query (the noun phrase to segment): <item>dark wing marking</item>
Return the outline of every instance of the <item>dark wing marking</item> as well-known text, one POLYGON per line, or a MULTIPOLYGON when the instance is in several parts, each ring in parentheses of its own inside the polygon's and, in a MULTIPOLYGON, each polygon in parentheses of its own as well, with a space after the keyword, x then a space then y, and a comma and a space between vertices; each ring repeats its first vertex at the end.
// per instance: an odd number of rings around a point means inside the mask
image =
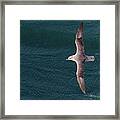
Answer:
POLYGON ((78 29, 76 34, 76 38, 75 42, 77 50, 76 53, 83 54, 84 54, 84 49, 83 36, 83 23, 81 23, 80 27, 78 29))
POLYGON ((83 73, 84 72, 83 63, 81 62, 76 62, 77 64, 77 73, 76 71, 77 80, 81 90, 82 90, 83 93, 85 93, 85 85, 83 73))

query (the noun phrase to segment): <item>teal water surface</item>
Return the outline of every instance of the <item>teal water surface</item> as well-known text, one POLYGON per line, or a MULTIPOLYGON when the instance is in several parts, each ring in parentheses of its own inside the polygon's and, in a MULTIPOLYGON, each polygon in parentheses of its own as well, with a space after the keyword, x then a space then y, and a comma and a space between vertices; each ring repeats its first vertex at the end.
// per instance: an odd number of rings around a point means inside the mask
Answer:
POLYGON ((63 21, 57 20, 30 20, 21 20, 20 23, 20 99, 23 100, 100 100, 100 20, 82 20, 84 21, 78 20, 71 21, 61 20, 63 21), (75 37, 76 31, 79 26, 81 22, 83 22, 84 28, 84 37, 85 53, 88 55, 95 55, 95 62, 88 62, 84 64, 84 77, 86 85, 86 95, 82 93, 77 82, 76 77, 76 64, 70 61, 66 61, 67 57, 75 53, 76 50, 75 45, 75 37))

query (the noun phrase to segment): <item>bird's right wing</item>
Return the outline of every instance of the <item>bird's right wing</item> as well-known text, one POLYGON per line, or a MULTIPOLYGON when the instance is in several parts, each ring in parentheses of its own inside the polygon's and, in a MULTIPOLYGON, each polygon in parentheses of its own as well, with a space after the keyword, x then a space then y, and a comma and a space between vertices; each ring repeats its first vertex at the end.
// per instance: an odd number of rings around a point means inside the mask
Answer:
POLYGON ((83 71, 84 73, 83 63, 81 62, 76 62, 77 64, 77 70, 76 74, 78 83, 80 87, 80 88, 85 95, 85 85, 83 71))
POLYGON ((83 36, 83 23, 81 23, 80 27, 78 29, 76 34, 76 38, 75 42, 77 51, 75 52, 79 54, 84 54, 84 49, 83 36))

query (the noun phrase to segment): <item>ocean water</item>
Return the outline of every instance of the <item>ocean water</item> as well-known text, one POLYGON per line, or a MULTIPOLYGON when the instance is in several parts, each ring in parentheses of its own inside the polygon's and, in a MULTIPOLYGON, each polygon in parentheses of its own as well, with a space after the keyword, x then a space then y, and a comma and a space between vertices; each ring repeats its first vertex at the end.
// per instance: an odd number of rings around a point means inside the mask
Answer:
POLYGON ((80 89, 76 79, 76 64, 70 61, 66 61, 67 57, 75 53, 76 49, 75 44, 75 37, 76 31, 79 26, 81 22, 80 20, 74 21, 59 20, 55 21, 51 20, 21 20, 20 23, 20 99, 23 100, 100 100, 100 20, 83 20, 84 30, 84 37, 85 53, 88 55, 95 55, 95 62, 88 62, 84 63, 84 77, 86 85, 86 94, 83 94, 80 89))

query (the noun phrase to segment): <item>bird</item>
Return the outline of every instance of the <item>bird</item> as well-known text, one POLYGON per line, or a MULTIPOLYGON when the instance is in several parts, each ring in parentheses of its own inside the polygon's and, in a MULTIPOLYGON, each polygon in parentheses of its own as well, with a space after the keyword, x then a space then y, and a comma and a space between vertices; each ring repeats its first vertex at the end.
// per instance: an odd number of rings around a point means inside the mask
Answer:
POLYGON ((84 44, 83 39, 83 31, 84 33, 83 28, 83 22, 81 22, 81 23, 77 30, 76 35, 75 41, 76 49, 76 53, 73 55, 69 56, 66 60, 74 61, 75 62, 77 66, 76 75, 77 81, 81 90, 85 95, 86 93, 86 88, 84 78, 84 64, 85 62, 94 61, 95 59, 95 57, 93 56, 89 56, 85 54, 84 44))

